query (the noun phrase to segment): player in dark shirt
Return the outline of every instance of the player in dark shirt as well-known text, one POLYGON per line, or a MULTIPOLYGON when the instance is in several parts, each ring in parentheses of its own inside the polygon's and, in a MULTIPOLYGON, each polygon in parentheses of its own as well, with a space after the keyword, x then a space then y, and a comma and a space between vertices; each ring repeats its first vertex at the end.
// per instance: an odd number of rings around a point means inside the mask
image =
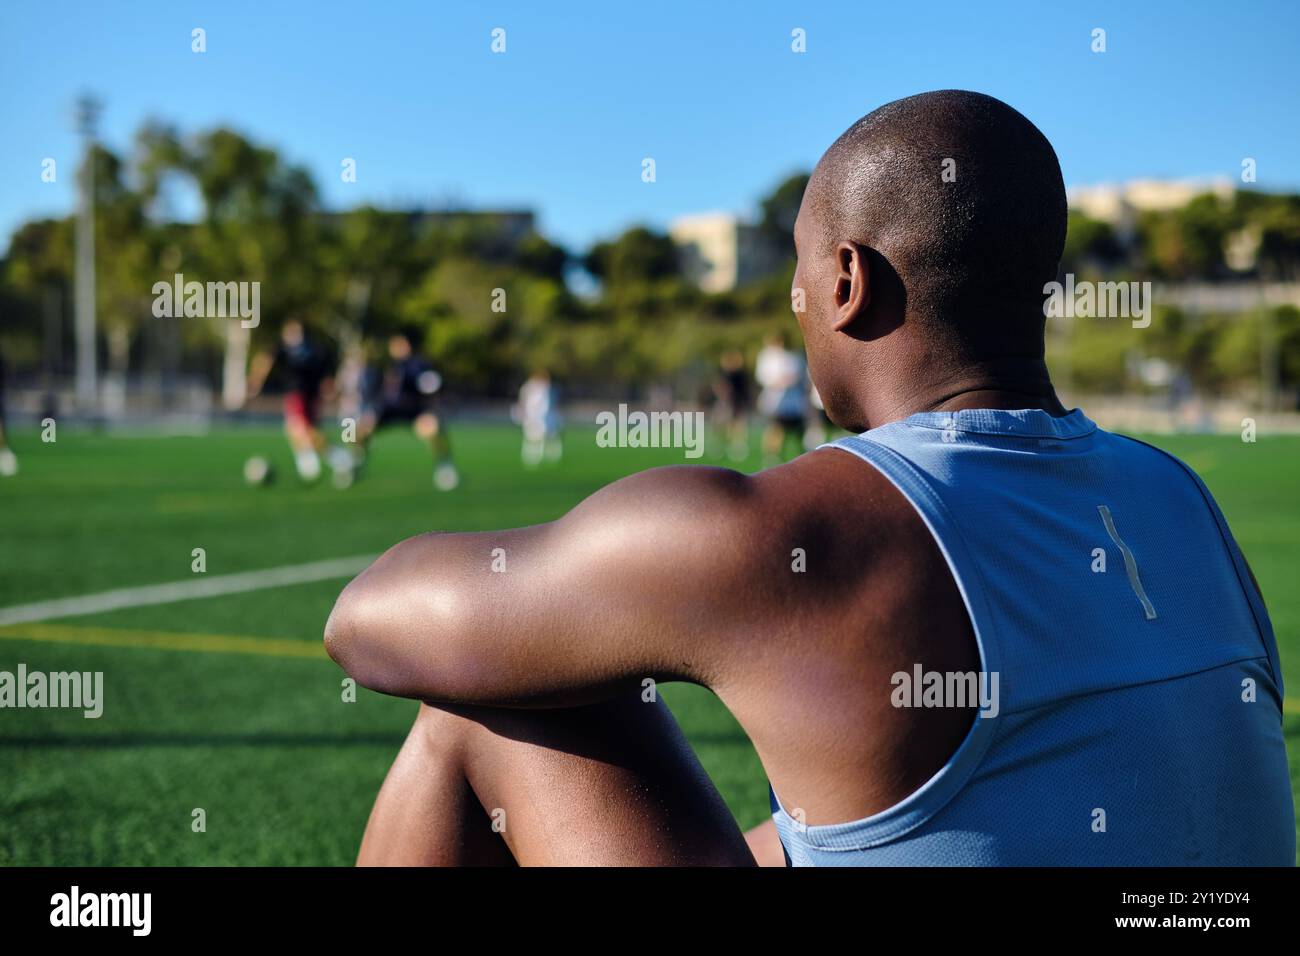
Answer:
POLYGON ((720 358, 718 374, 714 381, 714 422, 720 434, 726 441, 728 455, 734 460, 742 460, 748 455, 748 437, 752 404, 752 388, 743 353, 735 349, 728 349, 720 358))
POLYGON ((285 431, 294 455, 296 469, 303 480, 310 482, 319 478, 321 471, 321 453, 326 450, 327 440, 317 424, 323 391, 330 382, 333 374, 333 364, 327 351, 307 335, 301 322, 291 318, 282 327, 280 344, 275 350, 260 353, 253 359, 249 379, 249 398, 260 393, 273 369, 280 370, 288 380, 289 388, 284 399, 285 431))
POLYGON ((418 437, 429 444, 434 460, 434 485, 444 491, 453 490, 459 483, 459 476, 452 459, 445 421, 436 412, 437 397, 442 387, 442 379, 427 360, 416 354, 410 336, 400 332, 390 337, 388 344, 389 363, 382 370, 368 369, 361 376, 363 409, 358 429, 358 442, 363 454, 367 454, 371 437, 379 429, 395 423, 409 423, 418 437))

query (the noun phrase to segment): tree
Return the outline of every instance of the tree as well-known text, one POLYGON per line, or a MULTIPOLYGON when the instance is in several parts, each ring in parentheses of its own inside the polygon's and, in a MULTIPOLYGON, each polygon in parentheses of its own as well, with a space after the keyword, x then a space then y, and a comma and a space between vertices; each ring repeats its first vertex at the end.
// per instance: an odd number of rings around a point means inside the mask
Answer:
POLYGON ((654 232, 645 227, 638 226, 627 230, 614 240, 595 244, 586 257, 584 263, 587 270, 605 284, 617 286, 640 282, 650 282, 678 277, 680 273, 677 249, 672 239, 664 234, 654 232))
POLYGON ((1198 195, 1179 209, 1147 212, 1140 217, 1138 225, 1139 241, 1147 267, 1158 277, 1172 279, 1217 278, 1225 273, 1225 247, 1227 238, 1237 224, 1231 205, 1224 202, 1215 194, 1198 195))
POLYGON ((1110 223, 1094 219, 1081 212, 1070 210, 1068 217, 1067 234, 1060 267, 1060 272, 1079 274, 1091 268, 1104 269, 1122 262, 1125 254, 1110 223))
POLYGON ((773 192, 760 201, 761 216, 758 230, 774 249, 788 250, 789 254, 793 254, 793 230, 810 176, 806 173, 798 173, 788 177, 779 184, 773 192))
MULTIPOLYGON (((315 254, 318 243, 317 196, 314 184, 305 169, 285 164, 272 149, 257 146, 235 131, 222 128, 201 134, 188 144, 182 143, 168 128, 153 123, 141 133, 138 165, 144 188, 154 196, 167 173, 183 173, 192 177, 204 202, 203 219, 180 250, 182 263, 195 280, 260 282, 260 311, 275 318, 255 334, 266 338, 286 315, 295 312, 308 319, 319 312, 320 261, 315 254)), ((250 332, 240 321, 224 320, 223 403, 231 409, 243 403, 250 332)))

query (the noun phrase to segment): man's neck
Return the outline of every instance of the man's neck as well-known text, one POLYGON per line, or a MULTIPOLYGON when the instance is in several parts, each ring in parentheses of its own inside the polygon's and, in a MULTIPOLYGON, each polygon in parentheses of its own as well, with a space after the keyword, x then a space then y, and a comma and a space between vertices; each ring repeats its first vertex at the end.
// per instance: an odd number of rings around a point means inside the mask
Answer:
POLYGON ((1013 358, 973 363, 942 377, 906 383, 882 394, 878 391, 871 401, 863 404, 869 411, 870 428, 906 418, 918 412, 951 411, 980 408, 1003 409, 1041 409, 1056 418, 1068 413, 1056 395, 1045 364, 1040 358, 1013 358))
POLYGON ((1007 409, 1040 409, 1055 417, 1066 416, 1067 411, 1058 399, 1049 382, 1045 391, 1006 387, 993 384, 966 388, 934 403, 928 410, 933 411, 953 411, 978 408, 1007 409))

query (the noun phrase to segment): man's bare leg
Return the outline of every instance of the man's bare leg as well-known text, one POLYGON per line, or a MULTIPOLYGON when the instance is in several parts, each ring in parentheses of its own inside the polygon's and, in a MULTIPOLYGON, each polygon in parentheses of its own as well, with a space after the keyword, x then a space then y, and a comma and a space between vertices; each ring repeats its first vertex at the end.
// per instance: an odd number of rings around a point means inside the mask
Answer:
POLYGON ((357 861, 358 865, 421 866, 513 866, 513 858, 501 837, 492 831, 491 823, 463 773, 463 737, 451 723, 458 719, 421 704, 417 719, 384 781, 367 825, 357 861))
POLYGON ((617 699, 584 707, 559 710, 517 710, 423 705, 372 811, 358 859, 360 865, 490 865, 515 861, 524 865, 754 865, 754 858, 729 812, 663 703, 642 703, 638 689, 617 699))

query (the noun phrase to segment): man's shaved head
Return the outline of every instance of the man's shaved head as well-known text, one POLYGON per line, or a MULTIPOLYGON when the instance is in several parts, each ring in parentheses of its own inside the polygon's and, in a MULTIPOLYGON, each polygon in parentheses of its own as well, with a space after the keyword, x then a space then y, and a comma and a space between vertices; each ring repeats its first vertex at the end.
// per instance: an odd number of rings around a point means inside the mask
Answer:
MULTIPOLYGON (((890 102, 854 123, 824 154, 809 181, 796 230, 801 266, 794 285, 846 277, 844 242, 860 247, 871 298, 872 321, 837 330, 868 343, 889 332, 888 323, 902 327, 909 342, 959 360, 1009 356, 1043 356, 1043 285, 1055 278, 1066 234, 1067 202, 1058 160, 1049 142, 1029 120, 1005 103, 980 93, 945 89, 890 102), (805 260, 822 260, 822 265, 803 267, 805 260), (897 315, 882 316, 885 307, 897 315)), ((800 316, 816 375, 815 347, 832 345, 823 329, 800 316)), ((818 302, 826 316, 846 307, 832 295, 818 302)), ((848 355, 824 357, 822 368, 848 355)))

